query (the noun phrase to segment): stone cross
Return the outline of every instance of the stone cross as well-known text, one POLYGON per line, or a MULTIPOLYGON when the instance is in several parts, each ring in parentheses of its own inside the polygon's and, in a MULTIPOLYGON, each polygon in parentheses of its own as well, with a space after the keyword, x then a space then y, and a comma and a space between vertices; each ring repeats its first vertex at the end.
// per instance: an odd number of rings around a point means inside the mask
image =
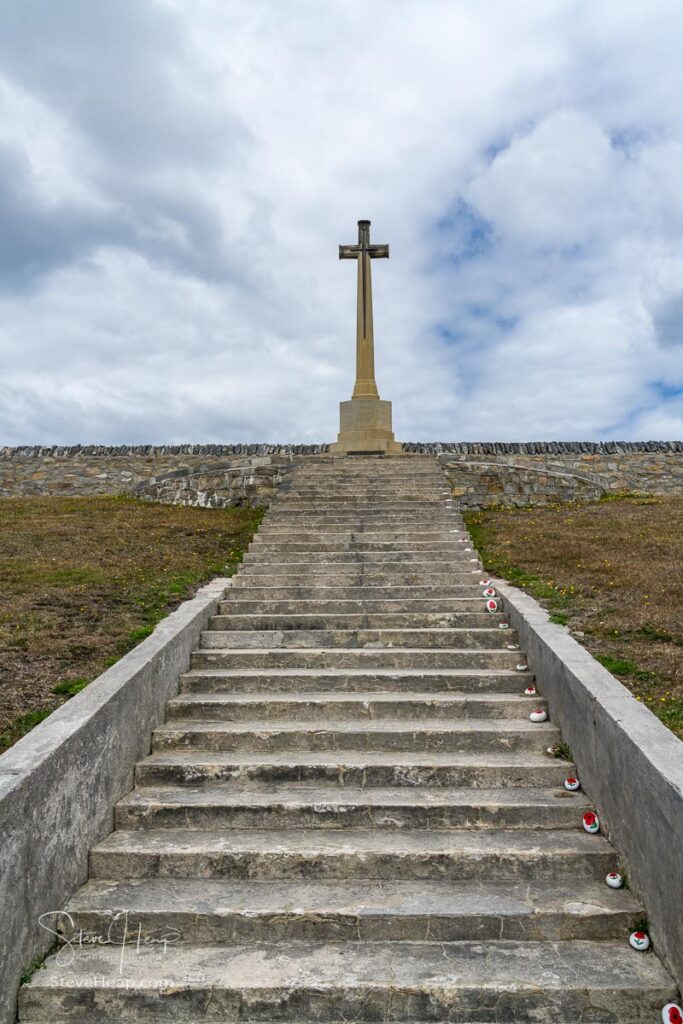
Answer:
POLYGON ((375 380, 373 314, 372 303, 371 258, 389 258, 389 245, 370 244, 370 220, 358 220, 358 243, 354 245, 339 245, 339 259, 358 259, 357 310, 356 369, 356 379, 352 398, 379 398, 375 380))

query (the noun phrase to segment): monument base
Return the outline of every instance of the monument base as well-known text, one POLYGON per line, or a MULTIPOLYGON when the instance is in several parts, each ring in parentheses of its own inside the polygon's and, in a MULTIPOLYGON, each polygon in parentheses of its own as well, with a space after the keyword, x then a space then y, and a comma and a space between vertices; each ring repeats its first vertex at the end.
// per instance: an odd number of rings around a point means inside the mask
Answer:
POLYGON ((402 445, 395 440, 392 428, 392 413, 391 402, 374 398, 358 398, 340 403, 340 430, 337 441, 330 446, 330 454, 378 453, 385 454, 402 454, 402 445))

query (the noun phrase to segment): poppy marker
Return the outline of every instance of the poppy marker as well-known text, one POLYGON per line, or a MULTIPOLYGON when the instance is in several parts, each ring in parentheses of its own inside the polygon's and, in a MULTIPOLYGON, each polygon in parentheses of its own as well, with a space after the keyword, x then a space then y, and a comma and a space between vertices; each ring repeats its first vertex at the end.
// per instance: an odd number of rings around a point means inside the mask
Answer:
POLYGON ((623 887, 623 880, 622 875, 618 872, 611 872, 607 874, 605 881, 607 885, 611 888, 616 889, 623 887))
POLYGON ((597 834, 600 830, 600 824, 597 815, 593 812, 586 812, 583 816, 582 823, 585 831, 590 834, 597 834))
POLYGON ((578 778, 571 776, 566 778, 563 785, 566 791, 573 792, 578 791, 581 787, 578 778))
POLYGON ((650 940, 647 934, 641 931, 634 931, 629 938, 629 942, 632 947, 633 948, 639 951, 646 951, 650 946, 650 940))
POLYGON ((536 709, 530 713, 529 720, 533 723, 542 723, 548 720, 548 716, 547 712, 543 709, 536 709))
POLYGON ((683 1011, 677 1004, 671 1003, 667 1003, 662 1010, 662 1018, 663 1024, 683 1024, 683 1011))

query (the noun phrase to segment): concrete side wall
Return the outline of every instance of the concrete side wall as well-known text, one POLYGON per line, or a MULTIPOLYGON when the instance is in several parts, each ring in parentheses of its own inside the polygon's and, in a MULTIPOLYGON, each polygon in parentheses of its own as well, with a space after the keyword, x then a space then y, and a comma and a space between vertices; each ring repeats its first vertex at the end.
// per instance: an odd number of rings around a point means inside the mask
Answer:
POLYGON ((517 589, 497 580, 496 585, 536 678, 539 692, 548 699, 551 720, 557 724, 572 751, 583 788, 594 802, 604 830, 619 852, 631 887, 644 905, 654 946, 680 985, 683 981, 683 744, 644 707, 562 627, 550 623, 546 612, 535 600, 517 589))
POLYGON ((16 1019, 16 996, 22 972, 50 949, 54 939, 39 923, 39 916, 62 909, 67 899, 87 880, 89 849, 113 828, 113 805, 132 788, 135 764, 150 752, 151 731, 163 720, 166 701, 176 692, 179 674, 187 670, 190 656, 228 584, 227 579, 216 579, 159 624, 152 635, 0 757, 0 906, 3 912, 0 933, 0 1023, 9 1024, 16 1019))

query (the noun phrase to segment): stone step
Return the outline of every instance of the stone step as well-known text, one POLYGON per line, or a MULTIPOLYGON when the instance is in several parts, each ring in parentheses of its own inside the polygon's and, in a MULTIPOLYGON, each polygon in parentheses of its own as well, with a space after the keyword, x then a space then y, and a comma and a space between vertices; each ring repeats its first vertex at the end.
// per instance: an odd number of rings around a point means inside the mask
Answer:
POLYGON ((486 620, 490 613, 481 611, 483 598, 479 596, 472 598, 430 598, 376 599, 370 598, 328 599, 297 598, 273 600, 256 600, 244 596, 241 590, 228 591, 226 598, 219 605, 219 614, 233 618, 237 616, 289 615, 318 617, 329 616, 326 621, 339 619, 343 616, 391 616, 392 620, 400 616, 414 615, 444 618, 453 616, 463 624, 476 621, 486 620))
POLYGON ((249 548, 250 552, 267 553, 279 551, 300 554, 305 557, 319 552, 368 554, 373 553, 430 553, 435 552, 448 553, 466 546, 459 542, 464 538, 458 534, 444 534, 440 539, 424 540, 417 531, 413 537, 405 536, 391 540, 364 540, 362 535, 353 535, 353 539, 348 535, 339 535, 336 540, 321 540, 311 541, 296 539, 291 535, 268 536, 252 541, 249 548))
POLYGON ((21 991, 20 1020, 69 1022, 88 1016, 90 1022, 150 1021, 194 1022, 207 1019, 208 1005, 212 1021, 346 1021, 484 1021, 491 1013, 497 1020, 650 1022, 660 1018, 662 1005, 676 997, 675 985, 655 957, 635 953, 622 941, 522 942, 307 942, 190 946, 184 944, 123 949, 105 946, 77 949, 68 967, 54 955, 21 991))
POLYGON ((267 578, 237 576, 232 578, 232 584, 227 593, 227 599, 231 601, 244 599, 261 601, 274 600, 361 600, 368 602, 380 600, 443 600, 446 608, 449 601, 462 601, 475 602, 478 608, 483 607, 482 588, 478 582, 486 577, 480 568, 469 573, 469 583, 452 583, 438 587, 427 584, 405 586, 382 583, 371 583, 366 580, 349 585, 345 582, 332 587, 324 577, 308 577, 304 582, 288 586, 283 581, 273 586, 267 578))
POLYGON ((180 692, 227 693, 260 693, 267 691, 274 698, 284 693, 303 694, 322 692, 333 695, 345 693, 371 692, 397 696, 404 693, 440 693, 455 692, 488 695, 497 693, 519 695, 534 678, 532 674, 506 670, 426 669, 418 671, 387 669, 252 669, 194 669, 180 676, 180 692))
MULTIPOLYGON (((227 668, 296 669, 322 669, 331 668, 362 669, 369 672, 379 668, 406 669, 500 669, 515 670, 517 664, 524 664, 519 651, 442 648, 438 650, 415 648, 374 649, 370 648, 312 648, 290 649, 285 648, 265 650, 251 649, 205 649, 192 652, 190 668, 195 669, 227 668)), ((521 680, 527 673, 519 672, 521 680)))
POLYGON ((224 781, 195 788, 183 786, 139 787, 119 802, 115 812, 115 827, 125 831, 139 828, 246 829, 348 829, 514 829, 576 829, 580 825, 582 813, 592 806, 583 794, 568 793, 564 790, 518 789, 485 790, 423 787, 363 788, 328 786, 291 788, 275 785, 236 789, 224 781))
POLYGON ((494 881, 513 880, 602 880, 614 868, 615 854, 604 838, 576 830, 481 830, 299 829, 274 831, 261 829, 169 829, 116 830, 91 851, 91 878, 110 879, 147 878, 151 877, 261 879, 345 879, 494 881))
POLYGON ((532 723, 527 720, 466 719, 462 720, 423 719, 418 722, 384 718, 380 721, 308 720, 268 722, 244 720, 236 722, 224 722, 193 720, 173 720, 155 729, 152 735, 152 750, 191 749, 252 752, 357 751, 457 751, 482 752, 503 749, 513 751, 527 750, 540 752, 559 739, 558 729, 549 722, 532 723))
POLYGON ((305 510, 326 510, 338 508, 344 510, 387 508, 410 511, 424 509, 442 508, 449 505, 449 498, 433 490, 421 492, 410 489, 402 489, 394 487, 383 490, 370 490, 360 493, 355 493, 351 490, 338 488, 333 491, 323 490, 294 490, 279 494, 273 504, 278 510, 288 509, 305 510))
POLYGON ((473 553, 473 548, 468 545, 460 545, 455 542, 448 546, 443 545, 441 549, 403 550, 394 548, 386 551, 330 550, 314 552, 288 551, 279 546, 268 548, 251 549, 244 557, 243 566, 274 564, 279 565, 299 565, 304 564, 311 566, 321 564, 333 566, 343 565, 355 568, 360 565, 364 567, 375 566, 381 567, 387 563, 394 564, 429 564, 434 563, 458 566, 466 563, 473 553))
POLYGON ((483 578, 484 572, 477 559, 473 559, 472 570, 453 572, 417 570, 414 566, 401 569, 391 567, 379 569, 370 569, 353 572, 331 572, 329 567, 315 566, 305 570, 301 567, 280 571, 272 571, 275 567, 269 566, 265 572, 255 572, 255 567, 245 567, 232 587, 253 585, 262 587, 273 586, 292 588, 303 586, 321 585, 331 587, 364 586, 368 588, 379 586, 400 586, 405 587, 430 586, 439 590, 447 589, 452 593, 455 586, 468 587, 465 596, 475 596, 481 589, 475 576, 483 578))
POLYGON ((366 525, 384 519, 393 521, 399 529, 412 528, 415 522, 426 519, 438 520, 444 523, 450 522, 462 527, 464 519, 457 502, 444 500, 423 502, 402 502, 400 497, 393 501, 366 501, 351 503, 328 498, 324 500, 319 499, 307 502, 282 502, 274 501, 270 506, 266 522, 269 526, 275 522, 281 526, 292 517, 312 521, 316 519, 331 521, 336 517, 341 521, 358 523, 360 529, 364 529, 366 525))
POLYGON ((76 941, 79 931, 120 944, 132 935, 150 939, 174 928, 181 942, 207 944, 244 942, 341 941, 350 942, 423 941, 426 937, 435 942, 508 940, 547 941, 624 939, 640 909, 628 889, 615 891, 591 880, 556 882, 515 882, 401 881, 345 881, 343 887, 336 882, 197 879, 150 878, 127 881, 91 880, 68 902, 63 927, 69 941, 76 941))
POLYGON ((381 511, 357 511, 349 510, 345 512, 338 510, 333 512, 282 510, 274 508, 268 512, 268 526, 287 526, 290 530, 296 528, 306 532, 316 528, 324 531, 335 525, 342 525, 353 532, 366 531, 373 527, 380 530, 414 529, 422 527, 429 530, 440 530, 461 529, 463 524, 461 517, 448 510, 428 512, 402 512, 393 510, 381 511))
MULTIPOLYGON (((243 613, 241 604, 235 602, 227 613, 212 616, 209 623, 209 630, 294 630, 307 631, 377 629, 419 629, 438 628, 481 629, 497 625, 504 620, 500 612, 490 613, 486 611, 456 612, 384 612, 335 613, 319 610, 315 613, 290 609, 286 614, 273 612, 254 602, 244 602, 250 604, 257 604, 262 614, 243 613)), ((483 598, 476 601, 480 609, 484 606, 483 598)))
POLYGON ((516 633, 513 629, 501 630, 494 625, 487 628, 475 628, 371 629, 329 629, 323 630, 279 629, 261 630, 253 629, 241 630, 237 629, 223 630, 212 628, 201 632, 201 648, 254 649, 367 648, 428 648, 434 650, 445 648, 472 649, 505 649, 508 642, 517 643, 516 633))
POLYGON ((234 788, 268 785, 304 786, 317 785, 364 788, 373 787, 469 787, 474 789, 561 788, 565 778, 576 770, 572 764, 536 751, 512 752, 508 750, 473 753, 459 752, 349 752, 262 753, 256 754, 194 751, 165 751, 150 755, 136 766, 136 782, 138 786, 175 785, 195 788, 225 780, 234 788))
POLYGON ((227 693, 201 692, 182 693, 167 703, 167 720, 171 722, 179 719, 198 719, 203 721, 288 720, 324 721, 329 718, 361 721, 403 718, 414 722, 425 718, 455 719, 528 719, 529 713, 536 708, 545 706, 545 701, 540 696, 528 697, 522 694, 489 694, 422 692, 389 693, 363 692, 342 692, 274 693, 268 689, 264 693, 234 692, 227 693))
POLYGON ((415 559, 405 559, 399 554, 388 552, 389 557, 382 557, 379 552, 366 556, 344 551, 341 557, 335 557, 335 552, 324 551, 320 560, 311 559, 304 553, 294 551, 291 555, 274 552, 272 561, 263 559, 242 562, 240 573, 244 575, 270 575, 285 572, 296 574, 320 572, 360 572, 378 574, 385 572, 397 572, 456 573, 471 572, 471 563, 478 561, 474 549, 460 544, 448 558, 432 558, 421 553, 415 559))
MULTIPOLYGON (((373 523, 362 523, 357 526, 342 524, 325 525, 316 531, 316 538, 331 542, 341 539, 374 542, 393 542, 398 541, 410 543, 412 539, 427 541, 431 539, 438 541, 447 541, 454 537, 469 536, 462 523, 450 519, 446 525, 426 528, 420 523, 412 525, 398 524, 387 528, 373 523)), ((285 517, 279 524, 266 517, 253 542, 255 544, 282 538, 311 544, 309 533, 299 527, 292 526, 285 517)))

